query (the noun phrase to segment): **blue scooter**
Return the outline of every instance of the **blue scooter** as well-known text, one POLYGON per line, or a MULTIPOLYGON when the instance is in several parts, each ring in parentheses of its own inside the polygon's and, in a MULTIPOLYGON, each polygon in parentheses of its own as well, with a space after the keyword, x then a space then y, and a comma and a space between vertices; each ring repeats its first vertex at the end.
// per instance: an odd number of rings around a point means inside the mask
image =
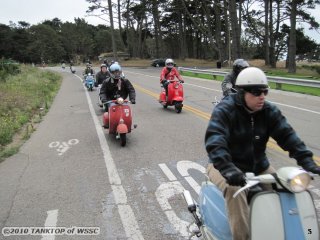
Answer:
MULTIPOLYGON (((236 192, 233 197, 236 197, 241 191, 253 189, 257 184, 272 184, 274 190, 270 191, 262 191, 255 193, 249 202, 250 212, 249 226, 250 228, 250 239, 255 240, 268 240, 273 239, 290 240, 294 239, 301 240, 305 239, 312 240, 320 240, 318 221, 313 199, 307 188, 313 178, 310 174, 303 170, 296 167, 282 167, 274 174, 267 174, 256 176, 252 173, 246 174, 247 184, 236 192)), ((194 218, 198 229, 192 231, 192 236, 202 237, 207 240, 233 240, 229 224, 225 201, 221 191, 211 181, 203 182, 199 197, 199 205, 194 200, 188 190, 184 191, 184 197, 190 211, 194 218)))
POLYGON ((94 84, 95 82, 94 77, 90 72, 89 74, 85 76, 85 85, 89 91, 93 91, 94 84))

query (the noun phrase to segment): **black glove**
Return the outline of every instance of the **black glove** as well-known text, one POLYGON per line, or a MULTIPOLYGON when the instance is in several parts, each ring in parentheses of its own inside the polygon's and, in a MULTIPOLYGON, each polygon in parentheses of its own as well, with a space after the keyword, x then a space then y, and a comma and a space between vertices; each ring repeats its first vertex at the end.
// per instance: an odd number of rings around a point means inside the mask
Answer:
POLYGON ((133 100, 130 100, 132 104, 136 104, 136 103, 135 99, 131 99, 133 100))
POLYGON ((184 83, 184 80, 180 80, 181 83, 184 83))
POLYGON ((302 166, 304 170, 305 170, 312 173, 320 175, 320 167, 318 166, 313 162, 312 162, 308 164, 305 164, 302 166))
POLYGON ((244 186, 246 183, 245 175, 241 172, 237 171, 233 171, 225 174, 224 177, 229 185, 234 186, 244 186))

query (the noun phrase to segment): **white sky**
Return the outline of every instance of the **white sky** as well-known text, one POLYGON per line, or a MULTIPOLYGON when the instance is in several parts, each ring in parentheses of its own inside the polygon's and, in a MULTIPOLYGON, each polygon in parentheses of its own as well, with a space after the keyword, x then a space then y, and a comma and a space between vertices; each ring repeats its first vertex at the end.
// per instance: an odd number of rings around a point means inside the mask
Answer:
MULTIPOLYGON (((102 24, 106 24, 106 22, 97 17, 87 16, 86 11, 89 5, 85 0, 0 0, 0 23, 4 24, 9 25, 9 21, 16 23, 19 21, 24 21, 32 25, 40 23, 45 20, 51 20, 56 17, 60 19, 63 22, 69 21, 70 22, 74 22, 74 18, 77 17, 83 18, 90 24, 95 25, 102 24)), ((305 28, 305 33, 314 40, 320 44, 320 29, 317 33, 314 29, 312 32, 305 28)), ((316 19, 320 24, 320 5, 314 10, 308 10, 316 19)))

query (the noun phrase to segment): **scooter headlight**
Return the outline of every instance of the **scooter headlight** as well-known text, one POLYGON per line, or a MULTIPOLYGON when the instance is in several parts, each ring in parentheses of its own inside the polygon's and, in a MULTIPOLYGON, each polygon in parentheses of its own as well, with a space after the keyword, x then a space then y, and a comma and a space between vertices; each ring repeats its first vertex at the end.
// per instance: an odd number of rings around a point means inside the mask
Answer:
POLYGON ((277 173, 279 179, 283 186, 290 191, 296 193, 298 193, 306 190, 310 183, 311 179, 310 175, 305 171, 305 170, 294 167, 286 167, 278 170, 277 173))
POLYGON ((123 104, 124 103, 124 99, 120 97, 121 98, 117 98, 117 103, 119 104, 123 104))

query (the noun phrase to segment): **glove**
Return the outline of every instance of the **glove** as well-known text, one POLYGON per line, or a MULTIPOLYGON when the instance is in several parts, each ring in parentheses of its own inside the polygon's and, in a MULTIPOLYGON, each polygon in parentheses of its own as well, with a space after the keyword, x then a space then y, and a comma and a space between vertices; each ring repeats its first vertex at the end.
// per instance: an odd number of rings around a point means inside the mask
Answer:
POLYGON ((131 102, 131 104, 136 104, 136 103, 135 99, 130 100, 131 102))
POLYGON ((312 162, 308 164, 305 164, 302 166, 304 170, 305 170, 312 173, 320 175, 320 167, 318 166, 313 162, 312 162))
POLYGON ((184 83, 184 80, 180 80, 181 83, 184 83))
POLYGON ((224 175, 224 177, 229 185, 234 186, 244 186, 246 183, 245 175, 241 172, 235 171, 231 172, 229 172, 224 175))

